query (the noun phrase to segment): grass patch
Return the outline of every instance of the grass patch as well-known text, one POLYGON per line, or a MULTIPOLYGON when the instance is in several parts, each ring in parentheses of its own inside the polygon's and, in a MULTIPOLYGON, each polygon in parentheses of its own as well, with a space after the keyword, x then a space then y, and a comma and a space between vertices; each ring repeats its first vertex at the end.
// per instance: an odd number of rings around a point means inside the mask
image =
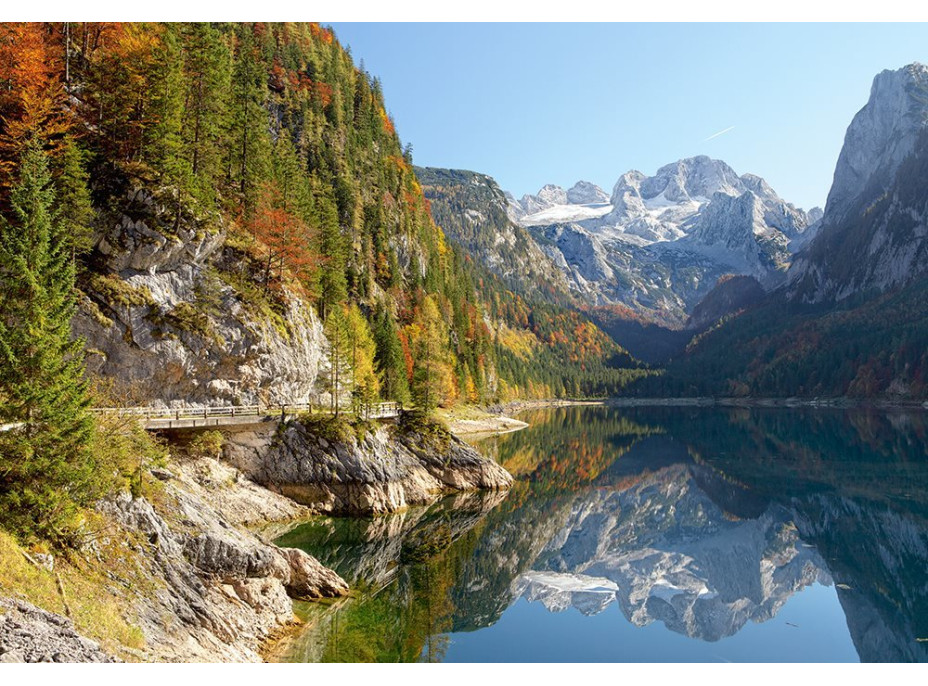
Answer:
POLYGON ((103 298, 110 306, 117 305, 128 307, 155 306, 155 301, 148 287, 136 287, 115 275, 94 273, 89 276, 88 283, 89 289, 103 298))
POLYGON ((397 425, 397 430, 403 435, 419 437, 424 444, 440 454, 444 454, 449 450, 452 437, 451 433, 442 421, 430 414, 420 410, 401 411, 397 425))
MULTIPOLYGON (((122 583, 126 584, 134 576, 136 567, 123 546, 111 545, 101 551, 106 557, 96 566, 82 559, 68 560, 58 554, 55 558, 56 571, 60 575, 75 626, 79 633, 99 642, 106 651, 126 659, 133 659, 132 652, 144 648, 144 638, 140 628, 130 623, 124 613, 128 603, 111 577, 123 575, 122 583)), ((4 531, 0 531, 0 595, 20 598, 48 611, 65 615, 65 606, 56 584, 55 572, 36 567, 28 561, 16 540, 4 531)))
POLYGON ((337 415, 302 413, 296 416, 296 421, 300 423, 308 433, 323 438, 329 442, 346 444, 355 441, 360 442, 367 435, 376 429, 376 422, 353 418, 343 414, 337 415))

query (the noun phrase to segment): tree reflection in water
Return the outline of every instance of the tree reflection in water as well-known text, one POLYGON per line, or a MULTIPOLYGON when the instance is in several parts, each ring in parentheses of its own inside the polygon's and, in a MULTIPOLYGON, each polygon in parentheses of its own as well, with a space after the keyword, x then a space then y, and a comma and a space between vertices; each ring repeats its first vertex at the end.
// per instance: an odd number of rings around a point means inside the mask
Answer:
POLYGON ((308 607, 309 627, 288 647, 284 658, 301 661, 410 661, 443 659, 452 635, 494 625, 519 596, 555 611, 573 608, 592 616, 615 604, 634 626, 658 622, 674 633, 712 642, 739 632, 746 622, 769 621, 794 594, 812 583, 834 584, 856 649, 862 660, 928 661, 928 610, 928 434, 923 413, 768 409, 574 407, 527 412, 528 430, 484 440, 480 447, 504 464, 518 479, 510 494, 462 494, 429 507, 371 519, 316 519, 285 535, 279 543, 306 549, 346 577, 358 593, 333 607, 308 607))

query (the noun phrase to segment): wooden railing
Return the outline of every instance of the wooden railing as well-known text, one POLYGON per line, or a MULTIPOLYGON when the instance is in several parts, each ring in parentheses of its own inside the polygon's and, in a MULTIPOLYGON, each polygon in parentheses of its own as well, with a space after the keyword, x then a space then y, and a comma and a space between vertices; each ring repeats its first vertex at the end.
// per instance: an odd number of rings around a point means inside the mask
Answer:
MULTIPOLYGON (((184 419, 277 417, 286 418, 296 413, 307 412, 322 414, 333 414, 332 410, 326 406, 303 402, 272 405, 256 404, 218 407, 210 406, 174 408, 144 407, 100 408, 92 408, 91 413, 122 417, 136 417, 148 420, 180 420, 184 419)), ((360 416, 365 419, 388 418, 398 416, 402 406, 395 402, 385 402, 360 409, 360 416)), ((355 414, 352 409, 340 408, 340 413, 355 414)))

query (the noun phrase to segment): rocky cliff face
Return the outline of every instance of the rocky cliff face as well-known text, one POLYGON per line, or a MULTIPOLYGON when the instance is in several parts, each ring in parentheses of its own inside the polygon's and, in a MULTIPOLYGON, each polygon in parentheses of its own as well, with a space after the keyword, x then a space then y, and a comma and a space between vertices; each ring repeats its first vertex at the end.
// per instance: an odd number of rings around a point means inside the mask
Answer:
POLYGON ((816 303, 842 300, 860 293, 884 291, 909 284, 928 272, 928 209, 924 195, 928 187, 928 144, 926 126, 928 119, 928 66, 913 64, 896 71, 884 71, 875 78, 868 103, 854 118, 848 128, 819 232, 790 268, 788 295, 795 300, 816 303))
POLYGON ((920 131, 926 124, 928 85, 928 67, 917 62, 894 71, 885 70, 874 78, 868 102, 854 117, 846 132, 844 143, 836 165, 833 183, 826 202, 825 214, 826 224, 839 224, 857 210, 862 195, 869 194, 875 198, 888 188, 904 159, 913 152, 920 131))
POLYGON ((403 425, 390 427, 381 426, 366 432, 360 437, 350 433, 333 436, 296 420, 258 437, 232 438, 225 448, 225 458, 252 479, 319 512, 346 514, 376 514, 400 510, 410 505, 430 503, 443 493, 481 489, 505 490, 512 484, 512 477, 496 463, 484 457, 452 435, 437 428, 427 433, 404 429, 403 425))
POLYGON ((87 339, 89 372, 112 378, 132 403, 157 405, 267 403, 313 399, 317 379, 325 364, 326 341, 320 323, 312 308, 294 293, 284 292, 273 300, 264 300, 248 260, 241 252, 225 244, 225 232, 218 216, 197 216, 138 184, 128 190, 124 210, 96 237, 95 268, 80 283, 85 297, 73 324, 75 333, 87 339), (245 295, 246 287, 258 293, 245 295))
MULTIPOLYGON (((239 488, 235 471, 225 466, 177 465, 154 472, 163 482, 164 492, 155 508, 148 500, 123 494, 100 504, 100 510, 113 524, 97 545, 106 546, 114 540, 127 541, 137 572, 146 581, 126 601, 145 637, 146 647, 141 657, 149 661, 260 661, 259 648, 275 631, 294 620, 290 596, 308 599, 341 595, 349 588, 339 576, 302 551, 278 548, 239 528, 211 506, 209 493, 225 492, 221 497, 239 500, 238 519, 256 519, 260 514, 241 515, 256 503, 254 494, 243 499, 234 495, 239 488)), ((265 502, 280 498, 271 493, 265 493, 265 502)), ((114 573, 115 582, 134 588, 114 573)), ((287 508, 284 503, 273 503, 267 507, 287 508)))

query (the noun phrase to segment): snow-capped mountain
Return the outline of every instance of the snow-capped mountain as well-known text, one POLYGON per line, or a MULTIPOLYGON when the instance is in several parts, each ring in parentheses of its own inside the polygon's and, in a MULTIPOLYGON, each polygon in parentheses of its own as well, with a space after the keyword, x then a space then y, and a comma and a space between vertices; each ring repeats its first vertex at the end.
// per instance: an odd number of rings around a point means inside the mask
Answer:
POLYGON ((581 180, 567 191, 567 201, 572 204, 590 204, 605 203, 609 202, 609 195, 600 187, 588 181, 581 180))
POLYGON ((543 186, 536 195, 525 194, 518 202, 509 194, 510 206, 509 213, 510 219, 524 226, 541 225, 560 222, 578 221, 602 216, 610 210, 608 194, 600 187, 590 182, 580 180, 567 191, 559 186, 550 184, 543 186))
POLYGON ((883 71, 874 78, 869 101, 856 115, 847 129, 844 144, 835 168, 834 179, 816 237, 796 260, 789 273, 789 296, 807 302, 840 300, 865 291, 875 292, 906 285, 928 272, 928 67, 915 63, 894 71, 883 71))
MULTIPOLYGON (((762 622, 773 618, 790 597, 813 583, 832 583, 825 563, 814 549, 803 544, 787 510, 773 506, 756 518, 741 519, 727 514, 704 492, 697 478, 698 467, 676 464, 647 474, 637 484, 625 490, 595 489, 574 501, 567 523, 549 542, 533 568, 512 581, 513 594, 540 603, 555 613, 573 607, 586 615, 598 614, 616 601, 624 615, 637 627, 660 621, 673 631, 712 642, 736 633, 749 621, 762 622)), ((703 472, 702 478, 715 478, 703 472)))
POLYGON ((575 290, 595 306, 620 303, 672 322, 682 322, 690 309, 713 287, 720 276, 731 273, 751 275, 769 288, 780 283, 796 249, 808 242, 810 226, 816 227, 820 211, 805 212, 780 198, 764 179, 752 174, 738 175, 727 163, 700 155, 663 166, 651 177, 633 169, 619 177, 607 202, 599 188, 582 181, 566 192, 555 186, 545 186, 536 196, 524 196, 519 203, 511 203, 510 217, 531 231, 541 247, 560 267, 575 290))

